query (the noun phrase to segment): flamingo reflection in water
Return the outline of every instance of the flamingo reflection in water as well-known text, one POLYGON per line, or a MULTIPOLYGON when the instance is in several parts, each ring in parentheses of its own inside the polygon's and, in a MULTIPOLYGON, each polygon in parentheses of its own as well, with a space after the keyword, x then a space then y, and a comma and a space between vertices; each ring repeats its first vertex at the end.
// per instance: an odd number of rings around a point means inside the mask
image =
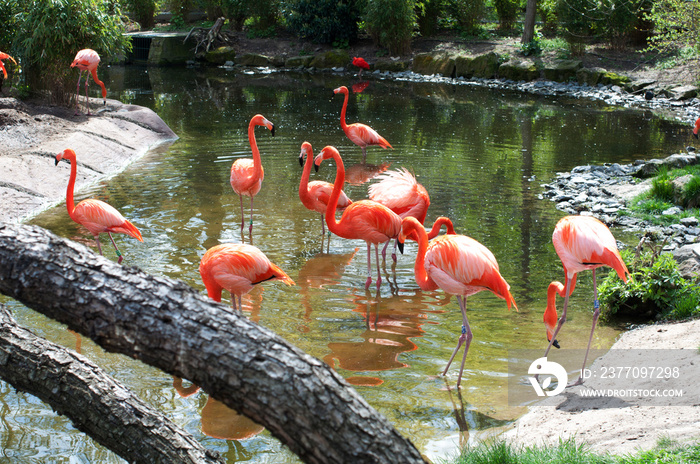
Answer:
MULTIPOLYGON (((256 423, 247 417, 230 408, 221 402, 209 396, 208 395, 206 403, 201 412, 201 416, 202 432, 211 437, 224 440, 231 440, 238 441, 252 438, 263 431, 264 427, 256 423)), ((177 377, 173 377, 173 386, 179 395, 184 398, 191 397, 200 390, 199 386, 193 384, 184 387, 182 378, 177 377)))
MULTIPOLYGON (((443 311, 430 308, 449 304, 450 295, 426 294, 417 289, 411 293, 403 293, 386 298, 379 297, 379 292, 375 298, 368 298, 367 294, 352 295, 351 303, 355 305, 353 312, 361 314, 365 324, 365 329, 361 334, 351 333, 353 341, 328 343, 329 353, 323 360, 333 368, 356 372, 373 372, 394 370, 410 366, 398 359, 401 354, 416 350, 417 346, 412 340, 423 336, 422 324, 437 324, 428 319, 428 314, 443 311), (362 341, 355 341, 360 336, 362 341)), ((373 376, 356 375, 345 378, 352 385, 375 386, 384 383, 380 378, 373 376)))
MULTIPOLYGON (((305 310, 303 319, 306 324, 311 321, 311 314, 313 310, 311 302, 311 294, 310 289, 314 288, 320 289, 330 285, 337 285, 340 281, 345 269, 351 262, 360 247, 356 247, 353 252, 341 254, 330 254, 322 251, 306 261, 299 271, 297 280, 302 298, 302 304, 305 310)), ((305 324, 299 327, 301 332, 309 332, 309 327, 305 324)))

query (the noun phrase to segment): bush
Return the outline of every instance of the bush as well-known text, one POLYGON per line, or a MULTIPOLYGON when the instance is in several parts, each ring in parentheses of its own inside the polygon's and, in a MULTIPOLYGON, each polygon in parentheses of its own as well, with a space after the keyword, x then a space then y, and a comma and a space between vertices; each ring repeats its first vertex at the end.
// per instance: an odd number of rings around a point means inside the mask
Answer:
POLYGON ((651 40, 651 49, 664 52, 677 50, 689 47, 697 51, 699 50, 700 24, 697 19, 700 14, 700 3, 695 1, 675 0, 657 0, 652 3, 650 12, 646 17, 654 26, 655 33, 651 40))
POLYGON ((696 208, 700 206, 700 176, 695 175, 689 181, 684 188, 683 195, 683 206, 689 208, 696 208))
POLYGON ((221 0, 221 5, 223 14, 229 21, 230 28, 237 31, 242 31, 247 15, 247 0, 221 0))
POLYGON ((54 103, 67 104, 72 96, 71 88, 75 90, 70 64, 78 51, 85 48, 92 48, 100 54, 103 60, 108 60, 110 56, 123 54, 125 50, 131 46, 128 38, 124 36, 124 19, 117 3, 109 0, 54 0, 49 1, 24 2, 18 17, 16 36, 17 49, 26 71, 27 83, 31 91, 47 90, 50 98, 54 103))
POLYGON ((556 12, 557 4, 557 0, 539 0, 537 3, 537 10, 542 22, 542 27, 541 31, 543 35, 549 37, 553 36, 557 33, 558 21, 556 12))
POLYGON ((594 26, 596 33, 601 37, 608 41, 612 47, 619 50, 624 49, 635 33, 642 28, 644 18, 650 10, 651 6, 651 0, 601 0, 598 6, 597 17, 594 26))
POLYGON ((674 187, 671 179, 669 175, 668 168, 663 165, 656 177, 652 179, 652 187, 649 194, 654 198, 666 202, 673 202, 674 198, 674 187))
POLYGON ((416 2, 416 13, 418 26, 420 35, 426 37, 434 35, 439 31, 439 20, 442 13, 443 5, 443 0, 423 0, 416 2))
POLYGON ((404 54, 409 52, 414 29, 417 27, 417 19, 415 9, 412 1, 400 0, 369 0, 365 13, 365 24, 370 35, 376 43, 388 49, 391 54, 397 55, 404 54))
POLYGON ((0 51, 13 55, 14 53, 12 46, 13 39, 15 36, 18 25, 16 14, 20 11, 19 0, 3 0, 0 4, 0 51))
POLYGON ((135 21, 139 23, 142 29, 152 29, 155 23, 155 14, 157 10, 158 0, 123 0, 125 7, 133 14, 135 21))
POLYGON ((356 42, 358 35, 358 22, 361 16, 361 12, 358 2, 350 0, 292 0, 285 2, 286 6, 283 13, 286 20, 288 29, 298 37, 310 40, 316 43, 329 44, 344 42, 349 43, 356 42))
POLYGON ((628 266, 631 276, 627 283, 622 282, 614 271, 611 271, 598 288, 601 307, 601 319, 610 321, 613 317, 631 320, 680 319, 700 315, 700 288, 695 284, 684 279, 679 272, 678 265, 670 253, 658 254, 654 251, 640 252, 637 257, 629 250, 622 250, 622 256, 628 266))
POLYGON ((481 22, 485 13, 485 4, 484 0, 446 0, 446 11, 456 20, 457 28, 461 31, 463 35, 479 35, 481 28, 481 22))
POLYGON ((557 16, 559 20, 559 30, 567 42, 572 55, 579 56, 585 51, 585 43, 588 37, 592 37, 593 27, 596 17, 596 13, 597 3, 592 0, 560 0, 557 4, 557 16))
POLYGON ((512 0, 493 0, 499 21, 499 28, 502 30, 512 30, 518 18, 518 14, 520 7, 520 2, 512 0))

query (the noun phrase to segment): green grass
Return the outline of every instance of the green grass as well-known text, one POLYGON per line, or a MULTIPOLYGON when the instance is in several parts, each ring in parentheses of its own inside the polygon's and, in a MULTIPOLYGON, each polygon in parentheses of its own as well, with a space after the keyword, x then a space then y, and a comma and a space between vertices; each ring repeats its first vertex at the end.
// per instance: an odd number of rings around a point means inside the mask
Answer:
POLYGON ((700 165, 695 165, 671 170, 664 167, 652 181, 652 187, 649 191, 638 196, 630 202, 629 209, 632 215, 643 219, 655 225, 667 225, 678 223, 682 217, 700 217, 700 210, 697 206, 700 193, 700 165), (694 176, 683 193, 680 206, 686 207, 680 214, 665 216, 660 216, 662 212, 674 206, 674 194, 671 183, 675 179, 685 175, 690 175, 694 176))
POLYGON ((658 464, 680 464, 700 462, 700 443, 682 445, 668 438, 661 438, 654 449, 647 451, 640 451, 619 456, 591 451, 588 446, 575 443, 574 439, 562 440, 555 446, 516 447, 503 441, 499 441, 465 449, 458 458, 449 460, 437 461, 443 464, 658 464))

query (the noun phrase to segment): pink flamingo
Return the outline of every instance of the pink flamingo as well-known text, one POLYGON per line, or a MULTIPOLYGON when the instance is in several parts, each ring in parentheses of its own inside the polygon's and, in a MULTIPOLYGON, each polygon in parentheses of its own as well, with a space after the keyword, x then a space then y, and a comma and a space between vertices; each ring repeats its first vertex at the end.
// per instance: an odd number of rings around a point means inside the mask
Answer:
MULTIPOLYGON (((414 217, 422 224, 424 223, 430 203, 430 199, 427 191, 406 168, 401 168, 400 170, 394 171, 387 171, 377 177, 381 181, 370 186, 368 190, 370 199, 378 202, 386 206, 401 217, 401 219, 410 216, 414 217)), ((396 241, 392 255, 392 259, 396 262, 396 241)), ((386 245, 381 253, 384 257, 386 253, 386 245)))
MULTIPOLYGON (((82 75, 82 71, 90 71, 95 82, 101 87, 103 100, 103 104, 106 105, 106 96, 107 92, 104 83, 98 79, 96 70, 100 62, 100 57, 93 49, 83 49, 77 53, 70 67, 77 67, 79 70, 79 79, 77 84, 76 99, 76 115, 79 114, 79 88, 82 75)), ((88 94, 88 77, 86 72, 85 84, 86 96, 87 115, 90 115, 89 99, 88 94)))
POLYGON ((346 112, 349 96, 348 87, 342 86, 334 90, 334 94, 344 93, 344 101, 341 112, 340 120, 341 128, 352 142, 361 147, 363 155, 363 164, 366 160, 366 147, 372 145, 379 145, 384 148, 393 148, 386 139, 382 137, 372 128, 362 123, 346 124, 346 112))
POLYGON ((399 248, 403 253, 403 244, 409 235, 416 234, 418 238, 418 248, 414 271, 416 281, 421 290, 430 291, 440 288, 447 293, 457 295, 463 319, 462 333, 459 338, 458 343, 443 373, 445 375, 461 345, 466 344, 457 384, 459 388, 467 354, 472 338, 472 334, 466 314, 466 298, 483 290, 489 290, 500 298, 505 299, 508 307, 512 304, 517 311, 517 306, 509 290, 509 285, 501 275, 497 261, 491 251, 472 238, 462 235, 445 235, 437 237, 428 243, 427 233, 418 220, 410 216, 403 219, 401 231, 398 238, 399 248))
POLYGON ((294 281, 281 269, 270 261, 263 252, 253 245, 245 244, 220 244, 211 248, 205 253, 200 262, 199 271, 209 297, 215 301, 221 302, 222 290, 230 291, 233 309, 242 313, 242 295, 251 291, 255 285, 268 280, 280 280, 289 285, 295 285, 294 281))
POLYGON ((368 64, 364 58, 358 57, 353 57, 352 62, 353 65, 359 68, 358 77, 362 78, 361 77, 363 69, 364 70, 368 70, 370 69, 370 65, 368 64))
MULTIPOLYGON (((309 182, 310 173, 313 162, 313 153, 311 144, 305 141, 302 145, 299 157, 299 163, 304 167, 299 187, 299 196, 301 201, 307 209, 321 213, 322 232, 321 236, 325 234, 325 221, 324 216, 334 185, 324 181, 315 181, 309 182), (303 161, 306 155, 306 162, 303 161)), ((337 209, 343 210, 352 203, 352 202, 342 190, 338 202, 337 209)))
MULTIPOLYGON (((596 275, 596 268, 603 266, 608 266, 613 268, 621 279, 626 283, 629 272, 618 250, 615 239, 607 226, 594 217, 584 216, 567 216, 558 221, 553 234, 552 239, 555 250, 562 262, 566 278, 566 286, 556 281, 549 284, 548 291, 547 307, 544 314, 544 318, 549 344, 545 352, 545 358, 552 346, 558 347, 556 336, 566 320, 566 316, 569 296, 574 290, 578 273, 585 270, 592 270, 593 276, 594 298, 594 310, 593 321, 586 353, 583 364, 584 369, 596 324, 600 313, 597 296, 596 275), (555 303, 557 293, 564 298, 564 306, 556 328, 557 314, 555 303)), ((575 384, 581 384, 583 378, 579 377, 575 384)))
POLYGON ((15 65, 17 64, 13 57, 6 53, 2 52, 0 52, 0 70, 2 71, 3 75, 3 79, 7 79, 8 74, 7 73, 6 69, 2 60, 8 59, 12 61, 15 65))
POLYGON ((93 236, 101 256, 102 251, 98 235, 106 231, 115 249, 118 259, 118 263, 122 263, 123 257, 112 237, 111 233, 124 233, 143 242, 141 233, 132 223, 127 220, 112 206, 102 201, 95 199, 84 199, 75 206, 74 197, 74 188, 77 172, 76 153, 71 149, 67 149, 57 155, 55 162, 56 166, 63 159, 69 160, 71 167, 70 176, 67 189, 66 202, 68 213, 73 221, 86 227, 93 236))
POLYGON ((333 190, 326 209, 325 217, 329 230, 340 237, 348 239, 360 239, 365 241, 367 245, 367 261, 368 275, 365 286, 367 290, 371 283, 371 245, 375 244, 375 252, 378 274, 376 285, 379 289, 381 282, 381 274, 379 262, 378 245, 398 236, 401 226, 401 220, 399 216, 388 208, 381 204, 370 200, 355 201, 346 208, 339 221, 336 221, 335 214, 340 194, 345 178, 345 171, 343 162, 337 149, 331 146, 326 146, 316 157, 314 162, 317 169, 324 159, 333 158, 336 162, 336 176, 333 190))
POLYGON ((255 195, 260 191, 262 182, 264 177, 264 173, 254 131, 256 126, 263 126, 271 131, 272 136, 274 136, 274 125, 262 115, 258 114, 251 118, 248 128, 248 137, 252 150, 253 158, 239 159, 232 164, 230 176, 230 183, 235 193, 239 195, 241 207, 242 222, 241 223, 241 232, 243 231, 245 220, 243 205, 243 196, 249 196, 251 200, 251 207, 249 233, 252 233, 253 225, 253 200, 255 195))

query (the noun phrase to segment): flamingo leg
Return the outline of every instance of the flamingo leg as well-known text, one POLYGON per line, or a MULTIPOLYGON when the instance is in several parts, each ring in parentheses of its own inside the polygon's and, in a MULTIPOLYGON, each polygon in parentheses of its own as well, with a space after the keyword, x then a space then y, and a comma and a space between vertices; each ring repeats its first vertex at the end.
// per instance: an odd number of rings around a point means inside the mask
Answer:
POLYGON ((101 250, 101 245, 99 239, 99 235, 95 235, 94 238, 97 245, 98 250, 100 255, 103 255, 102 248, 101 250))
MULTIPOLYGON (((593 273, 594 299, 594 310, 592 326, 587 347, 586 353, 584 357, 581 374, 586 365, 586 363, 593 337, 595 327, 600 314, 599 304, 597 296, 596 273, 595 267, 592 271, 593 273)), ((580 375, 577 381, 572 385, 579 385, 583 383, 583 379, 581 375, 580 375)))
POLYGON ((371 245, 368 241, 367 244, 367 262, 368 276, 365 284, 365 288, 367 291, 372 281, 371 274, 371 245))
POLYGON ((395 239, 393 249, 392 255, 392 259, 394 263, 394 266, 397 262, 397 255, 396 251, 397 249, 398 239, 395 239))
POLYGON ((79 91, 80 83, 82 76, 82 70, 79 70, 79 78, 77 83, 76 96, 76 110, 75 115, 78 115, 79 113, 79 91))
MULTIPOLYGON (((322 231, 321 235, 324 236, 325 234, 325 219, 323 214, 321 214, 322 231)), ((329 231, 329 237, 330 235, 330 229, 329 231)))
POLYGON ((110 232, 107 232, 110 239, 115 249, 116 253, 118 257, 118 264, 122 263, 123 257, 115 242, 112 237, 110 232))
POLYGON ((385 242, 382 252, 382 258, 385 263, 386 261, 386 251, 390 242, 391 241, 386 241, 388 242, 385 242))
POLYGON ((465 345, 464 352, 457 383, 457 387, 459 388, 467 355, 471 341, 473 337, 471 329, 469 325, 466 313, 466 298, 458 295, 458 300, 462 314, 463 321, 462 332, 458 340, 458 344, 453 353, 443 373, 445 376, 456 354, 464 343, 465 345))
POLYGON ((254 198, 255 197, 251 196, 251 207, 250 218, 249 233, 252 234, 253 224, 253 202, 254 198))
POLYGON ((552 346, 561 328, 566 320, 566 316, 571 283, 575 278, 575 276, 569 279, 567 275, 566 281, 565 292, 564 304, 561 317, 558 322, 557 326, 552 336, 548 346, 543 356, 546 357, 552 346))
POLYGON ((363 155, 362 161, 362 164, 365 164, 366 160, 366 146, 363 146, 361 147, 363 155))
POLYGON ((381 270, 379 260, 378 244, 376 245, 375 246, 375 256, 377 264, 378 276, 376 284, 377 289, 379 289, 381 284, 381 270))
POLYGON ((245 217, 243 204, 243 200, 242 195, 239 195, 241 210, 241 232, 243 232, 244 225, 245 221, 245 217))
POLYGON ((89 79, 88 78, 87 71, 86 74, 85 86, 86 94, 86 102, 87 114, 88 116, 91 114, 90 111, 89 101, 88 90, 89 79))

